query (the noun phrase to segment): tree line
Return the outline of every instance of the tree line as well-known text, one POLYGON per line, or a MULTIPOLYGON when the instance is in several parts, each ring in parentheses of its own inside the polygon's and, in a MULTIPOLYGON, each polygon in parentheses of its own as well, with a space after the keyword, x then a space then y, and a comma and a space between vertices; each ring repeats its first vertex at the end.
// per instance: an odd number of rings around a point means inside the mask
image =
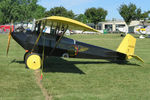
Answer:
POLYGON ((13 22, 17 22, 26 21, 30 20, 34 18, 40 18, 45 16, 45 13, 44 15, 46 8, 43 7, 37 4, 37 1, 39 0, 0 0, 0 24, 4 24, 12 22, 10 21, 13 20, 13 22))
MULTIPOLYGON (((104 9, 100 7, 98 8, 93 7, 85 10, 84 14, 80 14, 76 15, 72 10, 68 10, 62 6, 58 7, 51 8, 51 9, 47 11, 44 7, 38 4, 37 5, 38 0, 0 0, 0 24, 3 24, 10 23, 12 19, 14 23, 15 22, 29 21, 35 18, 36 19, 43 18, 41 17, 56 16, 62 16, 71 18, 79 21, 85 23, 93 23, 96 25, 100 22, 105 21, 108 13, 107 10, 104 9)), ((143 11, 139 8, 137 8, 135 4, 129 3, 131 4, 126 5, 126 4, 119 5, 121 6, 117 8, 119 13, 123 18, 127 25, 133 20, 137 20, 144 19, 142 20, 150 19, 149 16, 150 11, 141 12, 143 11)))

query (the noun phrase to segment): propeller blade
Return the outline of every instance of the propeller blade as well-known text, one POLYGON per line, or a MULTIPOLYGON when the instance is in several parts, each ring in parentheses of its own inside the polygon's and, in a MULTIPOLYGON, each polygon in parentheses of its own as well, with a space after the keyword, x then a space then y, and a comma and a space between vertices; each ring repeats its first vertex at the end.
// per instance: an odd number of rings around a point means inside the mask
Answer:
POLYGON ((10 30, 8 37, 8 41, 7 50, 7 54, 5 55, 9 56, 8 55, 10 45, 11 35, 12 30, 12 26, 11 25, 10 30))

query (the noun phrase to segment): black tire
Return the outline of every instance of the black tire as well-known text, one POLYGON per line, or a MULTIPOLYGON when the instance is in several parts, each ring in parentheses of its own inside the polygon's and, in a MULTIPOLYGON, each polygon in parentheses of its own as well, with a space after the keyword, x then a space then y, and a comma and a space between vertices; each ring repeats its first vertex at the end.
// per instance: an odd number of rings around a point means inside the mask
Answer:
POLYGON ((30 54, 32 53, 28 51, 28 53, 27 51, 24 55, 24 63, 26 59, 29 54, 30 54))
POLYGON ((119 36, 123 37, 126 35, 122 34, 119 36))
POLYGON ((68 53, 64 53, 63 52, 62 57, 67 58, 69 58, 69 54, 68 53))
POLYGON ((35 53, 32 53, 28 55, 25 60, 25 64, 28 69, 36 70, 41 68, 42 62, 41 56, 39 54, 35 53))

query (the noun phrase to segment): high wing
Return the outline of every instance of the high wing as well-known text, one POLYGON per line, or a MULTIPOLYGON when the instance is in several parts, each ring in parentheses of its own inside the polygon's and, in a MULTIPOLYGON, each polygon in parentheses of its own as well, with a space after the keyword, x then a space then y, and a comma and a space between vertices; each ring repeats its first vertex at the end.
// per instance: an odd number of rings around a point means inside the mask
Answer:
POLYGON ((50 54, 52 54, 53 53, 55 49, 58 45, 60 42, 60 41, 64 35, 65 33, 68 29, 71 30, 77 30, 88 31, 99 32, 99 31, 92 28, 87 25, 75 20, 69 18, 57 16, 50 16, 52 17, 41 18, 43 19, 36 20, 36 24, 40 23, 43 24, 42 30, 39 31, 39 35, 37 39, 33 48, 34 49, 40 38, 41 34, 42 34, 45 27, 45 26, 49 26, 50 28, 50 34, 54 34, 54 35, 59 34, 59 36, 56 41, 56 43, 53 49, 52 49, 50 54), (54 29, 54 32, 52 33, 52 29, 54 29), (61 34, 58 33, 62 32, 61 33, 61 34))
POLYGON ((50 16, 52 17, 41 18, 43 19, 36 20, 36 22, 43 21, 47 21, 47 22, 46 26, 50 26, 53 25, 53 27, 57 27, 59 25, 68 25, 68 29, 73 30, 77 30, 90 31, 99 32, 99 31, 92 28, 87 25, 75 20, 69 18, 57 16, 50 16))

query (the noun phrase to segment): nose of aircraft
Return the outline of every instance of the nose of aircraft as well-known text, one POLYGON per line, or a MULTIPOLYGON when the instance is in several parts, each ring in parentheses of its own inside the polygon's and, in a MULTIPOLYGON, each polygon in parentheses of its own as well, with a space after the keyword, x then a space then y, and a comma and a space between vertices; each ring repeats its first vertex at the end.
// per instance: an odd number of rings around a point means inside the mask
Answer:
POLYGON ((27 36, 26 35, 24 32, 12 32, 12 34, 11 34, 14 40, 20 45, 24 48, 25 41, 27 36))

